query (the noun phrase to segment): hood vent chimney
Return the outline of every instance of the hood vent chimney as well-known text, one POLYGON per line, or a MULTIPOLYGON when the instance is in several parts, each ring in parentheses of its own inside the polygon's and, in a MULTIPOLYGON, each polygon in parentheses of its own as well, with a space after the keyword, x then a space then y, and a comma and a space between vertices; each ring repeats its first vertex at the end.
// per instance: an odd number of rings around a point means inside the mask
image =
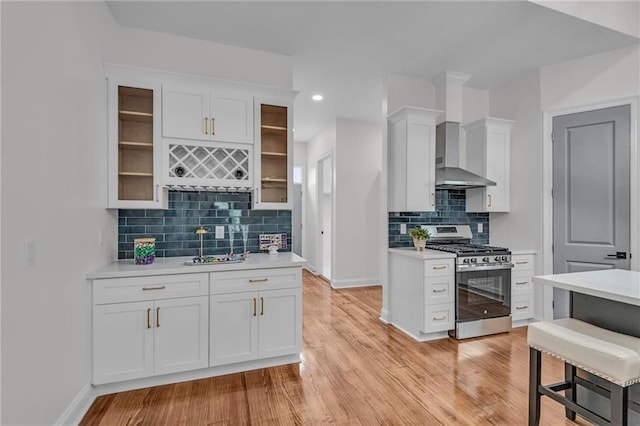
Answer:
POLYGON ((436 126, 436 189, 464 189, 491 186, 496 186, 495 182, 465 170, 459 167, 460 149, 460 123, 462 119, 463 97, 463 86, 471 76, 467 74, 448 71, 433 79, 433 83, 436 89, 436 107, 445 111, 445 121, 436 126))

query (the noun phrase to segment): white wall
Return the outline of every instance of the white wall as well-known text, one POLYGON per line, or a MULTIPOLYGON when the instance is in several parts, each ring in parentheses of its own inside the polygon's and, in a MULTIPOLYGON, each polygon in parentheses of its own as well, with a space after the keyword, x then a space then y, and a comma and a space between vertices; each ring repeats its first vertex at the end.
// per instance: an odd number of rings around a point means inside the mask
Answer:
POLYGON ((334 287, 380 284, 380 272, 378 258, 378 249, 380 242, 378 227, 379 218, 378 211, 379 202, 378 195, 379 176, 382 169, 381 147, 382 141, 382 126, 377 123, 342 119, 338 119, 336 125, 335 174, 336 178, 335 199, 337 215, 334 219, 335 252, 332 279, 334 287))
MULTIPOLYGON (((307 180, 305 186, 306 195, 305 200, 305 216, 303 219, 304 226, 306 230, 303 248, 304 255, 308 262, 308 268, 315 272, 319 267, 318 240, 320 231, 318 222, 319 218, 318 214, 320 206, 318 198, 318 186, 317 182, 318 172, 318 161, 327 154, 333 154, 336 144, 336 127, 323 130, 307 143, 307 180)), ((335 167, 333 181, 335 186, 335 167)))
MULTIPOLYGON (((490 213, 490 243, 517 249, 541 250, 542 202, 542 158, 540 96, 540 80, 538 71, 532 71, 506 86, 491 92, 491 116, 517 121, 512 128, 511 147, 511 211, 507 213, 490 213)), ((541 262, 536 265, 541 272, 541 262)))
POLYGON ((307 174, 307 142, 295 142, 293 150, 293 167, 300 167, 302 171, 302 200, 301 219, 302 223, 301 240, 301 256, 306 257, 305 247, 306 235, 307 230, 306 229, 306 200, 308 195, 306 187, 308 179, 307 174))
POLYGON ((85 279, 86 273, 109 262, 116 246, 117 227, 116 212, 106 212, 106 101, 102 61, 250 82, 263 85, 291 88, 292 76, 291 60, 287 57, 117 26, 103 2, 1 2, 2 14, 2 140, 2 186, 1 190, 2 268, 1 346, 2 350, 2 424, 51 424, 79 413, 66 412, 87 389, 90 380, 91 306, 89 285, 85 279), (23 252, 25 239, 36 240, 37 265, 25 267, 23 252), (103 232, 104 246, 98 247, 98 233, 103 232))
POLYGON ((84 274, 110 261, 110 248, 115 247, 115 217, 104 209, 106 197, 106 169, 104 158, 106 150, 105 87, 98 47, 108 21, 104 3, 2 3, 2 122, 2 287, 2 424, 53 424, 90 380, 90 289, 84 274), (37 257, 35 266, 26 266, 23 251, 26 238, 35 240, 37 257), (98 247, 98 229, 105 231, 105 245, 98 247))

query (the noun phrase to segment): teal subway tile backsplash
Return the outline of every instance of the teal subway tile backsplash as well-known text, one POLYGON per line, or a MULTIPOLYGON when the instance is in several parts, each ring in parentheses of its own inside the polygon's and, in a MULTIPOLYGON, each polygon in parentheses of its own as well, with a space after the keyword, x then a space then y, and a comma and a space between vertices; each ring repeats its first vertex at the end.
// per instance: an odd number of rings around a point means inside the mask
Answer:
POLYGON ((478 244, 489 244, 489 213, 466 213, 466 190, 442 190, 436 190, 436 211, 430 212, 388 212, 388 232, 390 248, 405 247, 411 247, 413 243, 407 234, 400 234, 400 225, 403 223, 407 225, 407 232, 413 227, 420 225, 461 224, 469 224, 473 235, 472 242, 478 244), (483 233, 478 233, 478 224, 483 224, 483 233))
POLYGON ((170 191, 168 210, 119 210, 118 227, 118 259, 133 259, 133 242, 135 238, 151 237, 156 238, 156 257, 195 256, 199 254, 199 238, 194 231, 201 225, 211 231, 203 236, 204 255, 219 255, 228 253, 230 249, 228 229, 227 225, 235 224, 234 243, 234 252, 239 254, 243 249, 242 235, 239 225, 249 225, 249 232, 247 250, 251 252, 259 252, 259 233, 288 233, 287 248, 283 251, 289 251, 291 246, 291 210, 251 210, 251 195, 247 193, 183 192, 170 191), (215 239, 215 225, 225 225, 225 239, 215 239))

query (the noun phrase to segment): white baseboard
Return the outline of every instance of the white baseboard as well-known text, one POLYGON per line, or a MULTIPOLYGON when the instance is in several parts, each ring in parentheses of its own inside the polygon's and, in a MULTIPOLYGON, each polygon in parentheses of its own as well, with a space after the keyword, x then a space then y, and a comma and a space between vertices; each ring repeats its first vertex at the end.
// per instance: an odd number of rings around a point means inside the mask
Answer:
POLYGON ((383 308, 381 311, 379 319, 386 324, 389 324, 389 313, 388 309, 383 308))
POLYGON ((91 385, 87 382, 81 389, 74 399, 54 424, 62 426, 73 425, 78 425, 89 409, 95 400, 96 396, 91 385))
POLYGON ((349 279, 343 280, 335 279, 331 279, 331 284, 332 288, 339 289, 358 287, 377 286, 381 285, 380 280, 376 277, 370 277, 372 278, 349 279))
POLYGON ((315 276, 318 276, 317 270, 314 265, 310 264, 308 264, 303 268, 305 269, 309 272, 315 276))

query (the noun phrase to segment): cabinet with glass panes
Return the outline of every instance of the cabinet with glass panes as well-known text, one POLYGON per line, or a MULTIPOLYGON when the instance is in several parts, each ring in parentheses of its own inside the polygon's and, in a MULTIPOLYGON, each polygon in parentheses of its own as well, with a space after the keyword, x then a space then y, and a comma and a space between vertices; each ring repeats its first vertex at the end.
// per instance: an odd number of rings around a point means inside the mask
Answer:
POLYGON ((254 197, 254 207, 261 209, 291 209, 291 180, 292 164, 291 146, 292 134, 292 110, 290 102, 265 102, 256 103, 256 117, 259 121, 258 132, 256 139, 256 159, 255 164, 259 180, 254 197))

